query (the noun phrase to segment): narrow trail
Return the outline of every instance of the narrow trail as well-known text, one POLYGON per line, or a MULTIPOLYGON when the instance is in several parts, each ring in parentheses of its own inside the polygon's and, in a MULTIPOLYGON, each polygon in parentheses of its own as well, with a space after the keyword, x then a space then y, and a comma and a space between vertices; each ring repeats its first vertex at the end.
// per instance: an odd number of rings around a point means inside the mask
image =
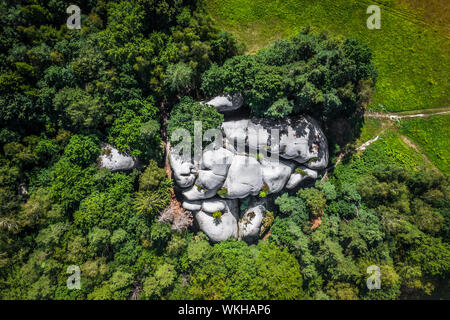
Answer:
POLYGON ((432 110, 427 111, 429 112, 422 110, 412 111, 408 111, 404 113, 389 113, 375 112, 367 111, 364 116, 366 118, 375 118, 384 119, 382 118, 393 120, 399 120, 413 118, 426 118, 431 116, 447 114, 450 114, 450 108, 446 108, 447 110, 443 109, 445 110, 439 109, 434 111, 432 110))
POLYGON ((403 142, 410 147, 423 156, 423 158, 432 169, 437 172, 440 172, 440 170, 435 167, 435 166, 429 159, 422 151, 420 147, 419 147, 415 144, 407 137, 399 133, 399 135, 403 142))

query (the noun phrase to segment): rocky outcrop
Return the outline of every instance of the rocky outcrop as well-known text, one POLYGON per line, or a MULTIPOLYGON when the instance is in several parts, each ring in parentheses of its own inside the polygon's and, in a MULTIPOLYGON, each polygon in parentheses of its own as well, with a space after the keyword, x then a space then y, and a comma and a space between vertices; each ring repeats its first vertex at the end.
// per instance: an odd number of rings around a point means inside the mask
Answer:
POLYGON ((172 168, 175 181, 181 188, 186 188, 192 186, 195 180, 195 176, 192 172, 194 165, 189 161, 184 160, 182 157, 172 152, 171 152, 169 156, 169 161, 172 168))
POLYGON ((123 152, 120 152, 119 150, 108 144, 101 144, 101 153, 99 158, 99 162, 100 168, 105 168, 110 170, 114 172, 119 171, 124 171, 134 169, 138 164, 138 160, 123 152))
POLYGON ((221 127, 224 138, 221 145, 217 145, 204 151, 198 164, 171 153, 169 157, 177 187, 181 188, 184 199, 183 207, 193 212, 200 229, 208 235, 213 242, 226 240, 231 237, 251 241, 255 240, 259 235, 261 224, 265 214, 265 207, 261 199, 268 195, 278 193, 285 189, 293 189, 301 186, 304 181, 317 178, 319 170, 324 169, 328 163, 328 147, 326 138, 316 121, 309 117, 288 117, 280 120, 261 119, 255 118, 224 122, 221 127), (252 200, 250 207, 239 220, 238 199, 242 199, 254 196, 261 201, 252 200), (212 214, 220 212, 221 219, 214 218, 212 214))
POLYGON ((243 104, 244 99, 241 93, 237 93, 233 94, 226 94, 217 96, 211 100, 205 103, 208 105, 213 106, 220 112, 227 112, 236 110, 240 108, 243 104))
POLYGON ((224 198, 235 199, 242 199, 247 197, 250 195, 257 195, 263 187, 262 165, 253 157, 242 155, 236 155, 233 159, 223 186, 223 190, 227 193, 222 195, 224 198))
POLYGON ((264 184, 266 184, 268 189, 268 194, 278 193, 285 187, 286 183, 290 177, 295 167, 295 163, 290 163, 286 161, 275 161, 270 159, 263 159, 261 160, 263 180, 264 184))
POLYGON ((249 207, 242 216, 239 222, 238 238, 245 241, 250 243, 255 241, 259 236, 261 230, 261 226, 266 210, 266 202, 261 199, 253 199, 250 203, 249 207))
POLYGON ((228 121, 223 123, 221 127, 223 133, 226 139, 224 141, 225 147, 235 153, 238 148, 237 145, 240 144, 244 147, 247 137, 247 133, 249 122, 248 118, 243 120, 233 121, 228 121))
POLYGON ((217 242, 224 241, 230 238, 238 238, 238 200, 226 200, 218 198, 214 198, 203 201, 201 210, 194 212, 194 216, 201 230, 209 237, 212 242, 217 242), (216 212, 220 212, 220 217, 215 217, 212 215, 216 212), (218 211, 218 208, 223 209, 218 211))

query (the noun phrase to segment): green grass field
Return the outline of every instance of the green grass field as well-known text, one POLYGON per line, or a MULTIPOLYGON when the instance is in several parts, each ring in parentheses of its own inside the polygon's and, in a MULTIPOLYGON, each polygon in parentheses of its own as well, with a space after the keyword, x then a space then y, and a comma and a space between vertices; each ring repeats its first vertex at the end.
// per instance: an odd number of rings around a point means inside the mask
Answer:
POLYGON ((221 27, 233 33, 247 45, 248 52, 252 53, 267 45, 276 39, 294 35, 308 24, 316 31, 326 31, 333 35, 353 36, 365 42, 372 48, 379 75, 375 96, 371 109, 394 111, 400 111, 446 107, 450 106, 449 91, 450 60, 449 56, 450 42, 447 23, 448 1, 430 0, 426 12, 436 12, 445 17, 433 24, 434 19, 425 14, 422 8, 413 9, 399 0, 368 1, 364 0, 324 0, 320 1, 302 0, 203 0, 204 7, 221 27), (369 16, 366 12, 368 5, 381 3, 381 30, 369 30, 366 26, 366 21, 369 16))
MULTIPOLYGON (((355 182, 367 173, 371 173, 376 166, 381 165, 397 165, 412 171, 426 168, 430 169, 434 168, 426 160, 423 155, 412 148, 403 140, 397 129, 393 126, 387 126, 381 131, 376 129, 375 125, 380 120, 374 120, 370 119, 363 129, 361 138, 365 134, 364 141, 375 138, 379 134, 379 139, 368 147, 364 152, 355 152, 345 157, 341 164, 337 166, 332 174, 332 179, 339 184, 346 181, 351 183, 355 182)), ((361 145, 362 139, 359 140, 358 145, 361 145)))
POLYGON ((356 142, 357 147, 358 146, 364 143, 369 140, 373 139, 380 134, 383 130, 383 120, 378 119, 374 118, 365 118, 363 126, 359 137, 356 142))
POLYGON ((450 115, 441 115, 427 118, 416 118, 402 121, 399 127, 400 132, 405 135, 413 141, 438 169, 447 174, 450 174, 450 115))

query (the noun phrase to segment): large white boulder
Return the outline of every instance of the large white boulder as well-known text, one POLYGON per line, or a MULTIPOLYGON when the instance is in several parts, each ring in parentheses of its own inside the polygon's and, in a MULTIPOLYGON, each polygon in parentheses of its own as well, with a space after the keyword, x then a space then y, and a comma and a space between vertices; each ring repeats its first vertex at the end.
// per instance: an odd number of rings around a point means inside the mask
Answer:
POLYGON ((234 152, 242 154, 246 147, 252 153, 270 152, 274 154, 279 154, 282 158, 295 161, 315 170, 324 169, 328 163, 328 147, 327 140, 318 123, 313 119, 309 117, 288 117, 281 119, 252 118, 251 120, 244 119, 242 120, 223 122, 222 129, 226 138, 224 143, 226 148, 234 152))
POLYGON ((203 152, 201 161, 200 165, 201 169, 208 170, 212 170, 214 174, 219 175, 226 176, 228 169, 232 162, 234 156, 233 152, 224 148, 216 148, 218 149, 206 150, 203 152))
POLYGON ((198 177, 196 183, 197 185, 202 187, 207 190, 219 189, 223 184, 225 180, 225 176, 223 175, 219 175, 215 174, 212 170, 199 170, 198 173, 198 177))
POLYGON ((214 97, 213 99, 205 103, 208 105, 213 106, 220 112, 226 112, 236 110, 240 108, 243 104, 244 99, 243 98, 242 94, 238 93, 234 93, 236 94, 225 94, 214 97))
POLYGON ((280 192, 285 186, 287 182, 293 171, 295 164, 280 160, 281 161, 274 161, 269 158, 265 158, 261 160, 263 182, 269 187, 269 194, 276 193, 280 192))
POLYGON ((187 188, 193 185, 195 180, 195 176, 192 172, 194 168, 193 163, 184 159, 180 156, 172 152, 169 155, 169 161, 172 168, 173 174, 175 181, 179 187, 183 188, 187 188))
POLYGON ((315 120, 309 117, 300 117, 296 118, 292 117, 292 118, 281 119, 279 123, 283 129, 280 132, 280 144, 279 148, 280 152, 280 157, 287 159, 291 159, 308 167, 314 169, 324 169, 328 163, 328 146, 326 137, 315 120))
POLYGON ((183 191, 182 194, 187 200, 192 201, 199 200, 203 200, 211 198, 215 196, 218 190, 219 189, 216 189, 208 190, 201 187, 202 186, 193 185, 192 187, 188 189, 183 191))
POLYGON ((294 160, 300 163, 311 169, 318 170, 325 169, 328 164, 329 158, 328 145, 326 137, 316 120, 315 120, 310 117, 303 118, 307 121, 306 127, 308 131, 308 149, 305 150, 303 154, 296 158, 294 160))
POLYGON ((252 199, 249 207, 243 215, 239 221, 239 238, 247 242, 252 242, 256 240, 259 236, 261 228, 262 221, 265 215, 266 209, 266 203, 262 200, 258 200, 252 199))
POLYGON ((262 190, 267 194, 274 194, 300 186, 302 182, 308 179, 317 179, 319 170, 324 169, 328 163, 328 147, 326 138, 317 122, 309 117, 287 117, 282 119, 260 119, 256 118, 225 122, 220 126, 225 139, 210 145, 203 152, 198 163, 170 154, 169 158, 177 185, 184 189, 182 193, 184 198, 183 207, 187 210, 194 212, 197 221, 201 229, 215 242, 238 236, 246 241, 253 241, 258 237, 265 212, 265 206, 252 200, 251 206, 238 223, 238 199, 257 196, 261 202, 265 199, 262 190), (216 212, 222 212, 222 219, 215 219, 211 216, 216 212))
POLYGON ((296 159, 296 161, 303 163, 307 161, 312 157, 309 153, 310 146, 309 145, 309 128, 305 127, 301 129, 301 133, 296 132, 296 130, 290 125, 286 128, 287 130, 280 135, 280 154, 282 158, 289 159, 296 159))
POLYGON ((102 144, 101 146, 102 152, 100 156, 100 168, 105 168, 110 170, 114 172, 119 171, 124 171, 134 169, 137 165, 137 159, 136 159, 125 153, 120 151, 114 147, 108 144, 102 144))
POLYGON ((229 169, 227 177, 223 186, 226 191, 226 195, 223 197, 230 199, 244 198, 250 195, 257 195, 263 187, 262 170, 260 163, 253 157, 237 155, 233 159, 233 161, 229 169))
POLYGON ((194 212, 194 216, 201 230, 209 237, 212 242, 219 242, 224 241, 230 238, 234 238, 237 239, 238 233, 238 200, 227 200, 214 198, 214 199, 205 200, 202 205, 207 207, 211 204, 216 206, 218 202, 222 203, 224 208, 219 219, 214 218, 212 214, 202 210, 194 212))
MULTIPOLYGON (((229 147, 233 150, 242 149, 237 147, 238 144, 242 147, 245 146, 249 121, 247 118, 242 120, 232 121, 227 121, 222 124, 221 128, 228 143, 229 147)), ((240 151, 245 151, 243 150, 237 150, 240 151)))

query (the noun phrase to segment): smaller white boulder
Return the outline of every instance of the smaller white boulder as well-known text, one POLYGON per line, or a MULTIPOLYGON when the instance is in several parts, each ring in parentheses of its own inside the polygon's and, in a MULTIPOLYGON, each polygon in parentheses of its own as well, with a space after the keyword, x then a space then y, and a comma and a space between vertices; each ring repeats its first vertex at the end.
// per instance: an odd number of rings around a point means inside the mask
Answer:
POLYGON ((263 182, 268 186, 269 190, 269 194, 278 193, 283 189, 292 173, 295 166, 293 163, 289 163, 285 161, 274 161, 269 158, 266 158, 261 161, 262 168, 263 182))
POLYGON ((234 238, 237 239, 238 233, 238 200, 233 200, 211 199, 203 202, 202 206, 209 202, 214 202, 221 201, 225 204, 225 208, 222 212, 221 217, 217 219, 212 216, 213 215, 202 210, 194 213, 195 217, 200 229, 207 235, 212 242, 218 242, 225 241, 230 238, 234 238))
POLYGON ((211 100, 207 102, 206 103, 206 104, 214 107, 220 112, 226 112, 236 110, 240 108, 243 104, 244 99, 243 98, 242 94, 238 93, 234 93, 236 94, 226 94, 217 96, 211 100))
POLYGON ((200 165, 201 169, 208 170, 212 170, 214 174, 218 175, 227 176, 228 169, 232 162, 234 156, 233 152, 224 148, 219 148, 217 149, 210 149, 203 152, 201 161, 200 165))
POLYGON ((265 207, 265 202, 262 200, 257 200, 253 199, 250 204, 249 208, 242 217, 239 222, 239 233, 238 238, 243 240, 247 242, 252 242, 256 240, 259 236, 261 228, 262 221, 265 215, 266 210, 265 207))
POLYGON ((177 184, 182 188, 187 188, 193 185, 195 180, 195 176, 192 172, 194 171, 194 165, 189 161, 183 161, 182 157, 172 152, 172 149, 169 155, 169 161, 172 168, 174 178, 177 184))
POLYGON ((125 153, 120 151, 112 146, 108 144, 104 144, 100 147, 102 148, 102 152, 100 156, 100 168, 105 168, 110 170, 114 172, 117 171, 124 171, 134 169, 137 165, 137 159, 136 159, 125 153))
POLYGON ((207 213, 212 213, 220 211, 221 212, 225 211, 226 207, 226 201, 221 199, 210 199, 212 200, 204 201, 202 204, 201 210, 207 213))
POLYGON ((182 204, 183 208, 190 211, 197 211, 201 210, 202 204, 200 201, 184 201, 182 204))
POLYGON ((192 187, 182 192, 183 196, 188 200, 191 201, 208 199, 214 197, 218 189, 207 190, 199 186, 195 185, 192 186, 192 187))
POLYGON ((196 184, 202 187, 207 190, 219 189, 223 184, 225 180, 225 176, 216 174, 211 170, 199 170, 197 179, 196 184))
POLYGON ((263 187, 262 171, 260 163, 255 158, 246 156, 237 155, 235 156, 228 172, 228 174, 223 187, 226 189, 226 194, 224 197, 229 199, 244 198, 250 195, 256 196, 263 187))

